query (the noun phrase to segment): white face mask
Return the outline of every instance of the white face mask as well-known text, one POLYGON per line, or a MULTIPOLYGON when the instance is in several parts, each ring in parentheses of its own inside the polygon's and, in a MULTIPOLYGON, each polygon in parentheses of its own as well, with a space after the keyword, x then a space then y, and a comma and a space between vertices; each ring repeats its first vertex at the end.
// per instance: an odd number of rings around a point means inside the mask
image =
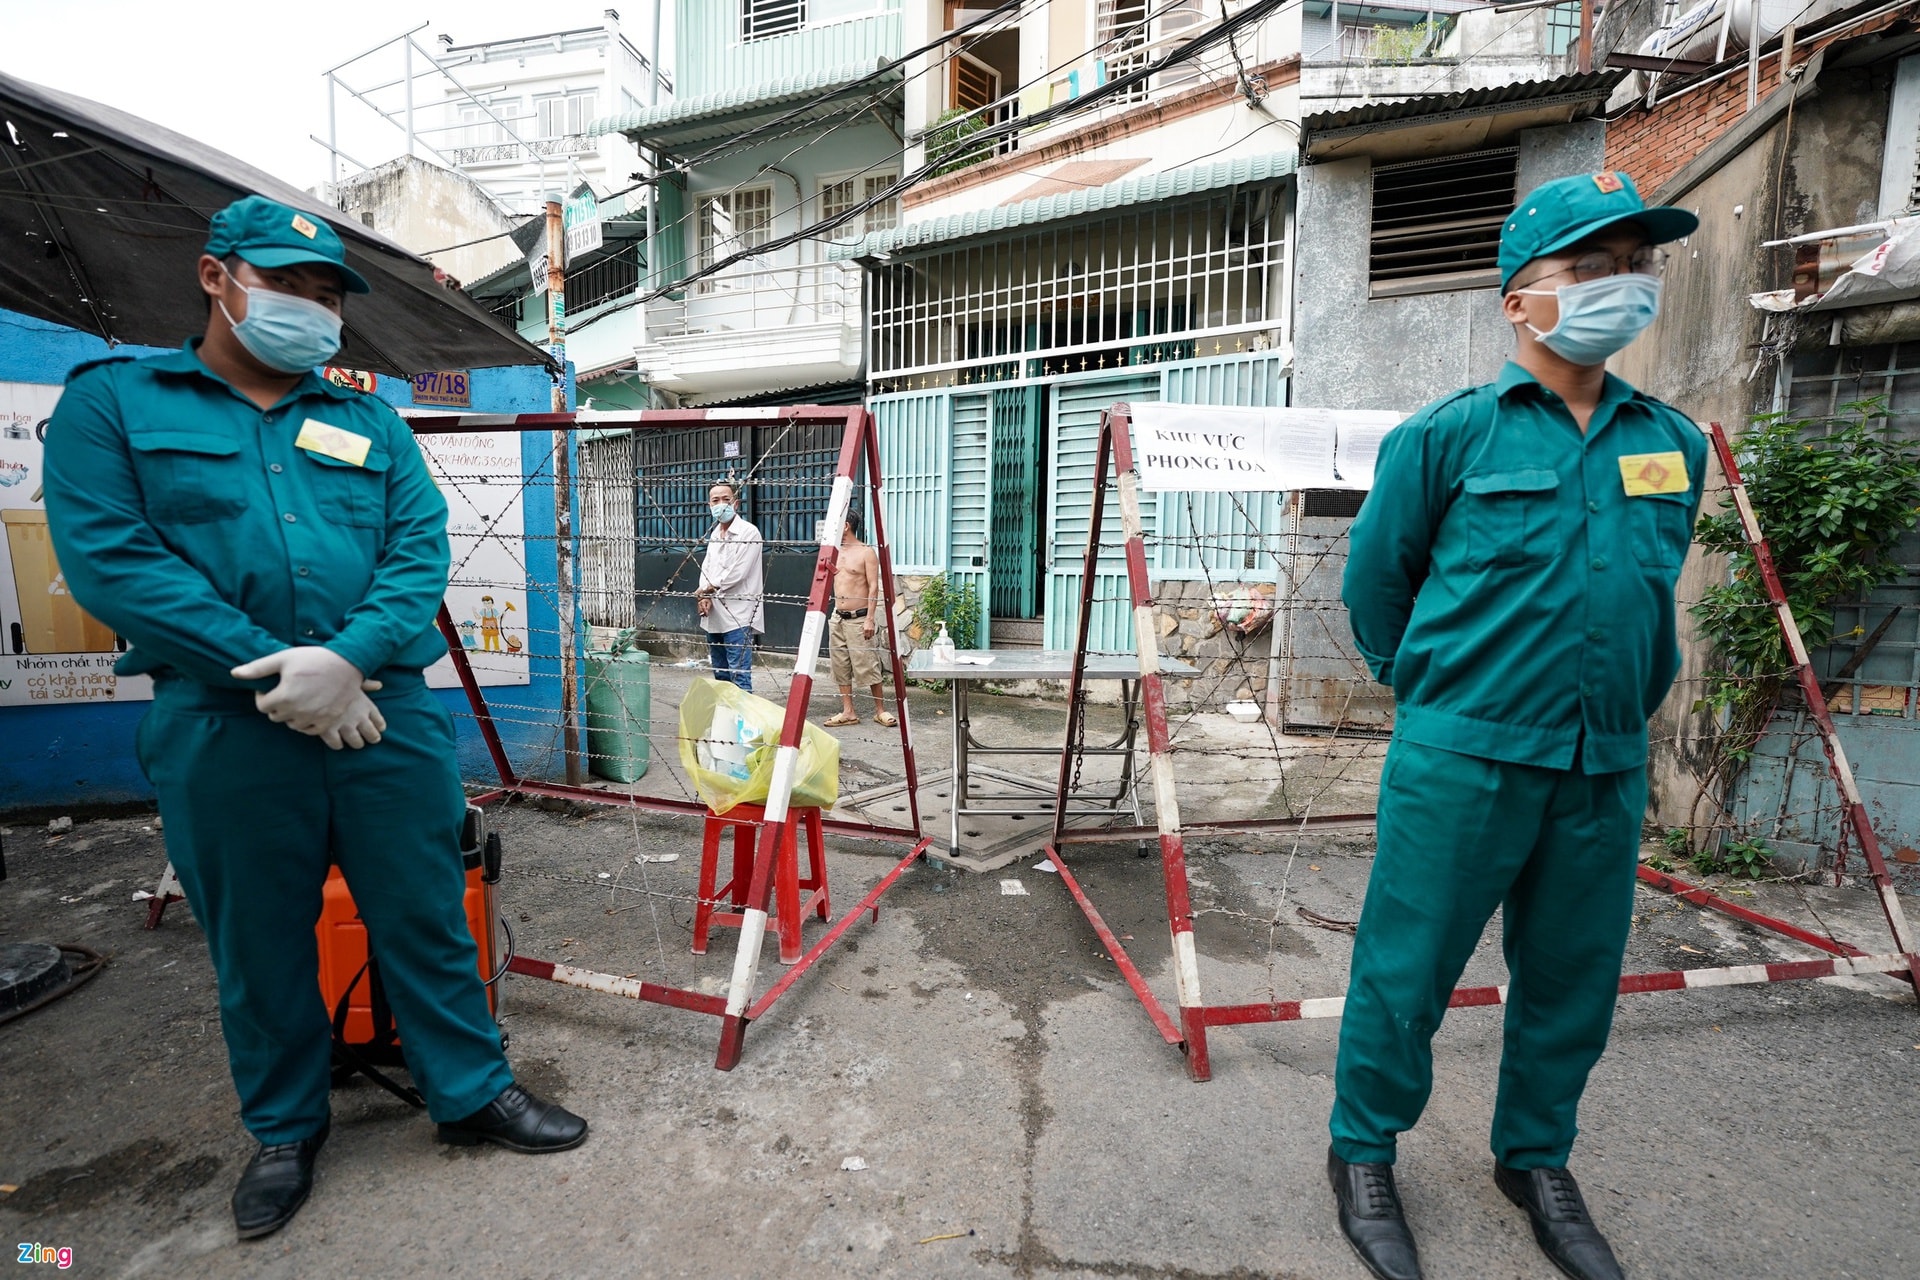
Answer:
POLYGON ((1526 326, 1545 346, 1573 364, 1589 366, 1601 364, 1640 335, 1658 314, 1662 291, 1661 277, 1638 273, 1620 273, 1551 290, 1523 288, 1515 292, 1536 296, 1555 296, 1559 303, 1559 318, 1551 330, 1543 331, 1530 324, 1526 326))
POLYGON ((245 285, 227 272, 229 279, 247 295, 246 315, 236 323, 223 300, 215 299, 238 341, 250 353, 268 367, 287 374, 302 373, 326 363, 341 347, 342 318, 323 304, 291 294, 245 285))

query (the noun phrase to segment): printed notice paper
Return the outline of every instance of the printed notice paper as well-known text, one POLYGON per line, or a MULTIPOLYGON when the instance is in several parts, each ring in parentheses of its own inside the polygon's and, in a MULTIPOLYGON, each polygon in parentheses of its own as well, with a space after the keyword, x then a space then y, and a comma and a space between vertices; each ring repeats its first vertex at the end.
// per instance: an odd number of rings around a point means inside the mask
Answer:
POLYGON ((1288 491, 1306 489, 1371 489, 1377 452, 1386 434, 1406 416, 1398 412, 1312 408, 1232 408, 1146 403, 1132 406, 1134 452, 1144 490, 1150 491, 1288 491))

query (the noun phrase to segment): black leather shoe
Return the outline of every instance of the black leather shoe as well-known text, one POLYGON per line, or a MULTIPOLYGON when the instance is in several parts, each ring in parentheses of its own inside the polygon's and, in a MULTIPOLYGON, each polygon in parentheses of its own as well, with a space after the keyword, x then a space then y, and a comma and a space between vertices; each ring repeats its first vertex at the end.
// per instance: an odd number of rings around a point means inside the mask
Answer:
POLYGON ((328 1136, 328 1128, 324 1126, 318 1134, 291 1143, 262 1144, 247 1165, 233 1193, 232 1206, 239 1239, 249 1240, 276 1232, 292 1220, 311 1192, 316 1155, 328 1136))
POLYGON ((1495 1163, 1495 1182, 1510 1201, 1528 1213, 1538 1245, 1560 1271, 1576 1280, 1623 1280, 1624 1275, 1608 1244, 1593 1223, 1575 1179, 1566 1168, 1517 1170, 1495 1163))
POLYGON ((1389 1163, 1347 1163, 1329 1148, 1327 1172, 1337 1200, 1340 1228, 1364 1265, 1380 1280, 1423 1280, 1416 1245, 1406 1222, 1389 1163))
POLYGON ((440 1124, 438 1131, 439 1142, 468 1147, 487 1141, 521 1153, 539 1154, 563 1151, 579 1146, 588 1134, 588 1122, 557 1105, 543 1101, 514 1083, 480 1111, 458 1121, 440 1124))

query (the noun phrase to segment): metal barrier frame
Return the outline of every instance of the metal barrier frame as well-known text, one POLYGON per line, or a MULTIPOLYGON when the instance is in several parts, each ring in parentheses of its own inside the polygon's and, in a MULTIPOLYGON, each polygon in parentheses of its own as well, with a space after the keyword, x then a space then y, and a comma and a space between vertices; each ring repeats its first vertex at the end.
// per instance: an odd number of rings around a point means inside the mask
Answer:
MULTIPOLYGON (((1068 833, 1057 816, 1045 852, 1163 1040, 1184 1052, 1188 1075, 1197 1082, 1212 1078, 1207 1033, 1209 1027, 1340 1017, 1345 996, 1233 1005, 1207 1005, 1202 998, 1184 848, 1184 832, 1170 755, 1170 737, 1138 495, 1140 480, 1133 460, 1130 405, 1118 404, 1102 414, 1065 740, 1055 807, 1062 812, 1074 762, 1097 568, 1109 475, 1117 484, 1157 822, 1152 832, 1159 840, 1177 998, 1177 1015, 1162 1006, 1063 858, 1060 847, 1072 842, 1131 837, 1135 831, 1068 833)), ((1920 956, 1835 729, 1725 432, 1716 421, 1705 428, 1727 479, 1747 543, 1752 548, 1842 799, 1846 820, 1859 842, 1892 936, 1894 951, 1873 955, 1736 904, 1643 865, 1637 871, 1642 883, 1831 954, 1829 959, 1622 975, 1620 994, 1754 984, 1868 973, 1898 975, 1920 990, 1920 956)), ((1259 820, 1222 824, 1243 831, 1349 825, 1367 816, 1339 815, 1313 821, 1259 820)), ((1448 1008, 1503 1004, 1507 987, 1457 987, 1448 1008)))
MULTIPOLYGON (((557 437, 575 427, 660 429, 790 422, 843 424, 844 431, 767 797, 731 976, 725 997, 587 970, 561 963, 516 955, 509 972, 715 1016, 722 1020, 715 1068, 729 1071, 740 1062, 746 1029, 826 953, 864 911, 878 918, 878 901, 932 842, 923 832, 917 800, 918 779, 902 662, 891 663, 912 828, 823 817, 823 828, 836 834, 906 844, 912 847, 851 910, 834 923, 766 992, 754 998, 761 948, 768 926, 776 853, 784 830, 796 821, 790 807, 800 744, 826 624, 840 541, 863 458, 871 494, 874 544, 879 560, 886 634, 893 636, 896 587, 884 526, 881 464, 872 417, 861 407, 790 406, 786 407, 501 415, 410 416, 409 425, 417 436, 471 432, 553 432, 557 437)), ((698 802, 606 792, 574 783, 554 783, 522 778, 514 770, 445 604, 436 619, 501 785, 472 799, 477 804, 497 803, 513 796, 561 798, 578 802, 704 817, 709 810, 698 802)), ((559 495, 562 584, 572 532, 566 495, 559 495)), ((563 611, 562 636, 572 635, 563 611)))

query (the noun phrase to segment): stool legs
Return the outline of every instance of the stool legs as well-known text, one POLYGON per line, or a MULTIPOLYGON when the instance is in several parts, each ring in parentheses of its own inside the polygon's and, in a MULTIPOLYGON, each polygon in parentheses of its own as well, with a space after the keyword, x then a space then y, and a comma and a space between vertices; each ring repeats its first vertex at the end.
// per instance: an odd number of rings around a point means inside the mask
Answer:
POLYGON ((797 847, 797 822, 788 822, 781 827, 776 872, 776 906, 781 964, 797 963, 801 955, 801 926, 802 914, 800 906, 797 847))
MULTIPOLYGON (((706 954, 715 897, 718 853, 723 824, 710 814, 704 822, 701 861, 698 884, 698 900, 695 908, 691 951, 694 955, 706 954)), ((736 880, 738 875, 736 855, 736 880)))
MULTIPOLYGON (((699 885, 693 932, 693 954, 705 954, 713 924, 740 926, 747 903, 757 840, 765 819, 760 806, 740 805, 726 815, 707 814, 704 827, 699 885), (724 827, 733 832, 732 878, 724 885, 717 885, 717 866, 724 827), (723 902, 733 910, 718 910, 723 902)), ((823 823, 818 807, 791 810, 791 820, 782 828, 776 849, 772 919, 778 934, 781 963, 794 964, 802 957, 802 922, 809 910, 823 920, 832 918, 827 882, 823 823), (801 825, 805 825, 809 873, 801 878, 798 846, 801 825)))

